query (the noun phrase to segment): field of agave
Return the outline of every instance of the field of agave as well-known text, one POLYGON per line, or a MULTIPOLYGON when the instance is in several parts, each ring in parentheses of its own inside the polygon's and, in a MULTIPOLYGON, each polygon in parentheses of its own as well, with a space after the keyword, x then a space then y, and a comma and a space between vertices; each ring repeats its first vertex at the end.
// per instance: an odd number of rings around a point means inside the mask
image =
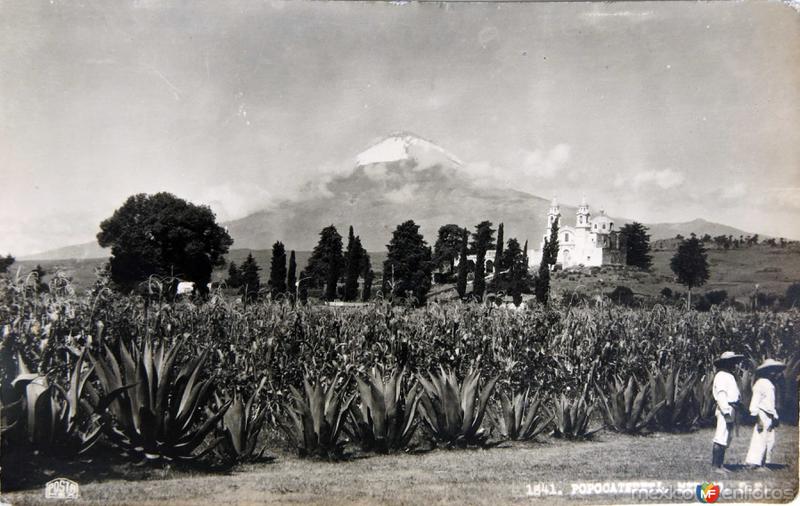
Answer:
MULTIPOLYGON (((383 303, 359 307, 295 306, 288 302, 264 302, 245 306, 217 294, 204 302, 172 302, 115 294, 99 286, 90 296, 76 296, 57 276, 46 294, 25 280, 0 279, 2 442, 4 459, 33 452, 56 459, 74 459, 89 453, 100 459, 111 453, 137 463, 190 462, 223 467, 262 457, 267 442, 288 442, 303 456, 342 458, 350 447, 369 452, 389 452, 430 445, 443 447, 486 446, 505 439, 526 440, 541 436, 588 438, 599 428, 632 434, 650 431, 688 431, 709 422, 714 412, 710 389, 713 358, 728 349, 744 353, 753 365, 768 356, 789 362, 779 393, 783 420, 797 422, 797 376, 800 371, 800 312, 688 312, 666 307, 647 309, 535 306, 519 311, 478 304, 453 303, 414 308, 383 303)), ((743 372, 742 387, 746 401, 753 375, 743 372)))

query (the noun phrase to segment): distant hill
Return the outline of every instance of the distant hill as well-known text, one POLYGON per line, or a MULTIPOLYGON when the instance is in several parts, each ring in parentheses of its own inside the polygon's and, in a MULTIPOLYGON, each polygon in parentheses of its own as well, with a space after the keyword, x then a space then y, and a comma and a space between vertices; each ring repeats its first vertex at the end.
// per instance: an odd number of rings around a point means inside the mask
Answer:
POLYGON ((21 257, 20 260, 28 260, 32 261, 39 260, 70 259, 85 259, 106 258, 110 256, 110 250, 102 247, 95 241, 63 247, 59 248, 21 257))
POLYGON ((693 233, 700 237, 705 234, 711 235, 712 237, 722 235, 732 235, 737 238, 741 235, 747 236, 752 234, 731 226, 712 222, 702 219, 696 219, 688 222, 678 223, 663 223, 647 224, 649 231, 652 240, 665 239, 670 239, 675 237, 679 234, 688 237, 693 233))

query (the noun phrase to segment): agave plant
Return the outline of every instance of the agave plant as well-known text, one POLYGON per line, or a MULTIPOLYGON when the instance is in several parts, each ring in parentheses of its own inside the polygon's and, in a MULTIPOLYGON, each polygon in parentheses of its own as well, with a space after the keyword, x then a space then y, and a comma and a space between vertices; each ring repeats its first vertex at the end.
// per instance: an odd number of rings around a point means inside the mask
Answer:
POLYGON ((25 422, 28 440, 40 450, 48 454, 62 456, 75 456, 86 452, 98 441, 103 425, 100 416, 113 401, 121 395, 129 387, 123 385, 100 397, 88 381, 92 371, 91 366, 84 371, 85 349, 79 357, 70 373, 67 391, 56 384, 50 384, 46 376, 30 372, 21 356, 18 355, 19 373, 12 383, 15 388, 25 391, 19 402, 24 400, 25 422))
MULTIPOLYGON (((229 407, 221 421, 223 438, 219 448, 219 453, 227 461, 231 463, 254 461, 261 459, 266 449, 266 445, 257 451, 258 438, 266 424, 266 417, 268 410, 263 406, 257 404, 258 396, 267 381, 265 376, 245 404, 236 392, 232 399, 228 400, 229 407)), ((225 404, 216 396, 216 405, 220 406, 225 404)))
POLYGON ((681 371, 679 367, 671 367, 667 370, 653 370, 650 375, 650 385, 651 405, 656 406, 660 405, 661 409, 657 410, 653 419, 654 424, 659 430, 671 432, 690 430, 693 424, 693 419, 691 405, 693 388, 695 384, 695 375, 689 375, 681 380, 681 371))
POLYGON ((396 367, 386 378, 382 369, 376 366, 366 376, 366 380, 356 377, 360 399, 359 405, 352 404, 350 408, 351 419, 350 434, 360 442, 363 450, 386 453, 392 450, 399 450, 407 447, 416 430, 418 423, 415 416, 419 399, 416 384, 406 388, 404 380, 405 370, 396 367))
POLYGON ((223 438, 214 439, 201 453, 196 453, 229 407, 230 402, 225 403, 215 412, 202 419, 214 382, 213 378, 200 379, 208 353, 207 349, 178 369, 176 362, 181 342, 177 342, 168 348, 164 343, 153 346, 146 340, 144 346, 134 345, 129 350, 120 340, 116 354, 106 345, 101 355, 89 354, 103 390, 108 393, 117 391, 125 385, 133 384, 132 388, 123 392, 110 406, 111 419, 106 434, 111 442, 122 449, 124 455, 140 462, 198 461, 218 445, 223 438))
POLYGON ((428 380, 420 375, 418 379, 423 388, 421 395, 421 416, 436 441, 449 447, 458 446, 483 446, 487 444, 489 435, 481 426, 485 415, 488 402, 499 376, 492 377, 479 391, 480 371, 475 368, 470 368, 463 381, 459 383, 453 371, 440 366, 438 374, 431 373, 428 380))
POLYGON ((280 423, 289 438, 295 445, 301 457, 341 457, 345 444, 341 437, 346 415, 355 395, 346 396, 346 384, 339 386, 339 374, 325 387, 322 380, 310 381, 308 375, 304 375, 304 393, 290 385, 292 396, 292 404, 285 407, 285 411, 291 420, 292 424, 280 423))
POLYGON ((603 416, 607 427, 617 432, 629 434, 640 433, 651 421, 663 406, 663 402, 647 407, 649 385, 645 383, 641 385, 632 375, 628 380, 627 384, 618 377, 609 392, 600 392, 600 398, 604 409, 603 416))
POLYGON ((714 426, 716 403, 713 397, 713 382, 714 376, 712 372, 704 375, 693 383, 691 395, 691 423, 693 426, 706 427, 714 426))
POLYGON ((588 439, 603 427, 599 427, 591 430, 588 428, 591 416, 594 410, 594 406, 589 404, 585 394, 571 400, 563 394, 555 400, 553 410, 554 436, 569 439, 588 439))
POLYGON ((500 410, 491 412, 491 417, 495 426, 503 437, 509 439, 517 441, 526 441, 534 438, 548 428, 553 418, 552 414, 548 415, 544 414, 541 398, 538 393, 532 395, 529 387, 523 391, 514 393, 510 396, 505 392, 500 392, 500 410))

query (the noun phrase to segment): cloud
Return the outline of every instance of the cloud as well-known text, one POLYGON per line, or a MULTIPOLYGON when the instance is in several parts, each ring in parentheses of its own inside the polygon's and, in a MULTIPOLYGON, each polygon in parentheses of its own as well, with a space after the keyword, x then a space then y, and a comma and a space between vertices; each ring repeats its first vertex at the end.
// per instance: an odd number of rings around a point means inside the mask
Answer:
POLYGON ((403 203, 411 201, 414 199, 419 188, 419 184, 409 184, 396 189, 389 191, 384 194, 384 198, 388 201, 394 203, 403 203))
POLYGON ((743 197, 747 194, 747 186, 743 183, 739 182, 730 186, 726 186, 720 190, 719 196, 724 200, 737 200, 743 197))
POLYGON ((668 169, 637 172, 632 178, 624 179, 618 175, 615 181, 615 186, 623 186, 627 182, 635 189, 650 185, 655 185, 665 190, 674 188, 683 184, 685 180, 685 174, 684 173, 668 169))
POLYGON ((275 203, 274 198, 270 192, 255 184, 227 183, 220 185, 205 187, 191 201, 207 205, 214 211, 217 216, 218 221, 227 221, 244 217, 251 213, 268 208, 275 203))
POLYGON ((561 171, 570 159, 570 153, 571 149, 569 145, 564 143, 559 143, 549 150, 523 151, 524 155, 522 166, 526 175, 540 177, 549 179, 552 178, 561 171))

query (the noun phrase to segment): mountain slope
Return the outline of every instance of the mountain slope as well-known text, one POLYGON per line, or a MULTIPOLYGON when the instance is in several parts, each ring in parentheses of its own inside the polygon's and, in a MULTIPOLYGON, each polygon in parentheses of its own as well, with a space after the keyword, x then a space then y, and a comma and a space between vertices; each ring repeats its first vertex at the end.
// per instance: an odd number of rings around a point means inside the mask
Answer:
MULTIPOLYGON (((452 223, 471 228, 483 220, 505 224, 505 238, 515 237, 522 243, 528 239, 530 249, 537 249, 545 228, 549 200, 516 190, 479 186, 463 172, 463 164, 457 157, 431 142, 408 133, 398 133, 377 142, 356 157, 354 169, 327 182, 322 192, 315 191, 298 200, 284 201, 243 218, 225 223, 237 249, 268 249, 279 239, 290 249, 308 251, 315 247, 320 229, 333 223, 343 236, 352 224, 367 251, 384 251, 396 226, 410 218, 421 226, 421 231, 430 245, 434 245, 439 226, 452 223)), ((736 228, 699 219, 685 223, 660 223, 648 225, 652 240, 672 238, 677 234, 750 235, 736 228)), ((86 243, 24 257, 31 260, 65 258, 94 258, 107 257, 109 253, 94 243, 86 243)), ((565 224, 574 225, 576 207, 562 204, 561 209, 565 224)), ((614 217, 615 223, 621 225, 633 220, 614 217)))

